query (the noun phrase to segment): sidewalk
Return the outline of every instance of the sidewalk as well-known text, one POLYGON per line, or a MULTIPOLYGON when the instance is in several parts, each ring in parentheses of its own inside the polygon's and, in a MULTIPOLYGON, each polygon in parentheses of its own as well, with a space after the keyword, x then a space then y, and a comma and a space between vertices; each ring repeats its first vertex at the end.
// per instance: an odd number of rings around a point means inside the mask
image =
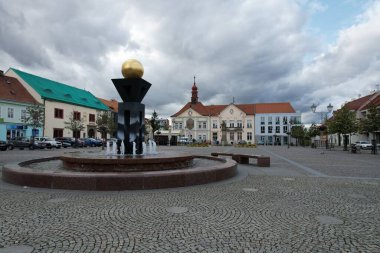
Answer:
MULTIPOLYGON (((233 179, 218 183, 182 188, 142 191, 100 192, 52 190, 14 186, 0 181, 0 253, 9 252, 165 252, 357 252, 380 252, 380 155, 354 154, 338 150, 332 151, 299 147, 261 146, 257 148, 214 147, 202 148, 172 147, 158 147, 158 151, 167 150, 207 155, 213 152, 229 152, 271 155, 271 168, 262 168, 251 165, 239 165, 239 174, 233 179)), ((16 157, 16 153, 7 153, 8 157, 16 157)), ((37 157, 43 153, 32 153, 37 157)))

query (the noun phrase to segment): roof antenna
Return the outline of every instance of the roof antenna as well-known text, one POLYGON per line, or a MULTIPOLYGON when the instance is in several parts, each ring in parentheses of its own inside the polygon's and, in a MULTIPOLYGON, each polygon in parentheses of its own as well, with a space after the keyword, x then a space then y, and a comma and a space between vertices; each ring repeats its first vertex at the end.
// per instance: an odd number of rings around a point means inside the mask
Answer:
POLYGON ((235 102, 235 97, 233 97, 232 104, 236 103, 235 102))

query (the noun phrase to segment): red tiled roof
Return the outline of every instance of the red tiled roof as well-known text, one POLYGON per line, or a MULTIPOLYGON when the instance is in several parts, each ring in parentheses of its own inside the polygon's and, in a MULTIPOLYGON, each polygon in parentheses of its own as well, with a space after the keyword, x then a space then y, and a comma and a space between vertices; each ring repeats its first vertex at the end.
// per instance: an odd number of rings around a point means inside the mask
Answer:
POLYGON ((363 108, 359 108, 362 110, 367 110, 369 108, 370 104, 374 104, 377 108, 378 107, 380 106, 380 92, 375 93, 372 97, 370 102, 369 100, 369 104, 368 102, 363 108))
POLYGON ((266 113, 294 113, 296 112, 289 102, 283 102, 281 103, 266 103, 254 104, 255 106, 255 114, 266 113))
POLYGON ((114 100, 115 99, 108 100, 100 98, 98 98, 101 102, 111 109, 112 111, 117 113, 118 111, 118 101, 114 100))
POLYGON ((374 95, 368 95, 363 97, 362 97, 355 100, 349 102, 344 105, 344 107, 348 108, 350 110, 355 110, 355 111, 357 110, 373 96, 374 95))
POLYGON ((176 117, 178 116, 190 108, 191 108, 195 111, 202 115, 208 115, 208 111, 204 105, 200 102, 194 103, 188 102, 182 109, 170 117, 176 117))
MULTIPOLYGON (((243 111, 248 115, 253 115, 259 113, 295 113, 294 109, 288 101, 283 103, 273 103, 251 104, 236 104, 234 105, 243 111)), ((176 117, 178 116, 190 108, 191 108, 195 111, 204 116, 215 116, 219 115, 221 111, 225 109, 229 105, 216 105, 204 106, 200 101, 195 104, 190 103, 192 102, 188 102, 182 109, 170 117, 176 117)))
POLYGON ((39 104, 26 89, 17 79, 12 77, 1 75, 0 76, 0 99, 1 99, 18 102, 22 103, 39 104))
POLYGON ((254 115, 255 113, 255 104, 237 104, 236 106, 241 110, 245 112, 248 115, 254 115))

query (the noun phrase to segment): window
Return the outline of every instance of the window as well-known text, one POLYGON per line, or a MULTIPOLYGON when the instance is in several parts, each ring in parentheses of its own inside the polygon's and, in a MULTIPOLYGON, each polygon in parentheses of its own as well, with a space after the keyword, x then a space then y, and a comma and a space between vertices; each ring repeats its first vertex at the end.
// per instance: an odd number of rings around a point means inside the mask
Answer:
POLYGON ((273 129, 273 127, 272 126, 268 126, 268 133, 272 133, 273 129))
POLYGON ((26 110, 21 110, 21 120, 25 120, 26 118, 26 110))
POLYGON ((234 132, 230 132, 230 141, 234 141, 234 132))
POLYGON ((247 128, 252 128, 252 120, 248 119, 250 120, 247 120, 247 128))
POLYGON ((14 118, 14 108, 8 108, 8 118, 14 118))
POLYGON ((53 136, 54 138, 63 137, 63 129, 58 128, 54 128, 53 131, 53 136))
POLYGON ((95 114, 89 114, 89 122, 95 122, 95 114))
POLYGON ((242 132, 238 132, 237 135, 237 140, 240 141, 242 140, 242 132))
POLYGON ((261 133, 265 133, 265 126, 261 126, 261 133))
POLYGON ((288 126, 283 126, 283 133, 287 133, 288 131, 288 126))
POLYGON ((283 117, 283 125, 287 125, 288 123, 288 117, 284 116, 286 117, 283 117))
POLYGON ((201 128, 206 129, 207 127, 207 122, 203 121, 198 121, 198 129, 203 129, 201 128))
POLYGON ((213 120, 213 127, 214 129, 218 128, 218 124, 217 120, 213 120))
POLYGON ((212 137, 214 141, 218 141, 217 140, 218 133, 217 132, 213 132, 212 136, 214 137, 212 137))
POLYGON ((265 125, 265 117, 262 116, 261 119, 261 125, 265 125))
POLYGON ((237 126, 238 128, 242 128, 242 120, 237 120, 237 126))
POLYGON ((280 123, 280 117, 278 116, 275 117, 276 123, 276 125, 279 125, 280 123))
POLYGON ((269 116, 268 119, 268 125, 272 125, 272 116, 269 116))
POLYGON ((57 118, 63 119, 63 109, 55 108, 54 111, 54 117, 57 118))
POLYGON ((252 141, 252 132, 247 132, 247 139, 248 141, 252 141))
MULTIPOLYGON (((76 120, 80 120, 81 119, 80 114, 81 116, 81 113, 77 111, 74 111, 73 115, 73 119, 76 120)), ((79 136, 78 138, 80 138, 79 136)))
POLYGON ((234 128, 234 122, 235 124, 234 120, 230 120, 229 124, 230 122, 230 126, 228 127, 233 128, 234 128))
POLYGON ((276 126, 276 133, 280 133, 280 126, 276 126))

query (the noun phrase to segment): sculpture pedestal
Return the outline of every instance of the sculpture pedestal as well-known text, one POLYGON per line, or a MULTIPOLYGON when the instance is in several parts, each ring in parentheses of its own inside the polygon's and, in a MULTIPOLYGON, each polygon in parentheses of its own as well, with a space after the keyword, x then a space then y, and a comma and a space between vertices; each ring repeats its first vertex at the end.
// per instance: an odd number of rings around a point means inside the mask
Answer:
POLYGON ((136 144, 136 154, 142 154, 142 144, 144 140, 144 127, 145 109, 145 105, 138 102, 127 102, 118 104, 119 109, 118 116, 118 129, 117 133, 118 141, 118 148, 120 147, 122 139, 124 140, 125 154, 133 154, 133 142, 137 143, 136 144))

